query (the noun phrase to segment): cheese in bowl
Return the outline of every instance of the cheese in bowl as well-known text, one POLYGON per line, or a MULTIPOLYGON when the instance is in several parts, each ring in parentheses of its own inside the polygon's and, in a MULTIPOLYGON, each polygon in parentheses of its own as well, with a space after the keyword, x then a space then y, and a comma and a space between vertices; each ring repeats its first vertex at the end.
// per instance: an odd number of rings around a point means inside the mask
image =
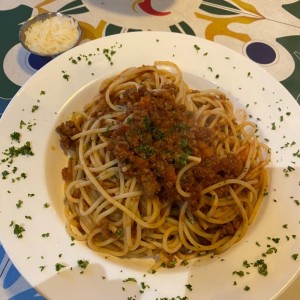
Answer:
POLYGON ((24 23, 20 30, 20 40, 23 46, 29 51, 35 54, 45 56, 55 56, 69 50, 77 44, 81 35, 81 30, 77 20, 76 20, 70 16, 59 13, 47 13, 43 14, 40 14, 24 23))

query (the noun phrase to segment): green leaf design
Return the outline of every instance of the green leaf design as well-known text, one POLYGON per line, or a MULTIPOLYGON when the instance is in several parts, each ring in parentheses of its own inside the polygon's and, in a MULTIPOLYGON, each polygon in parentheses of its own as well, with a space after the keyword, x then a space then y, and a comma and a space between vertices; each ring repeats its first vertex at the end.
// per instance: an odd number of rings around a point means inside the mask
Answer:
POLYGON ((299 35, 297 36, 289 36, 277 38, 276 41, 284 47, 290 54, 294 60, 295 64, 295 68, 293 72, 289 77, 282 81, 281 82, 285 87, 294 97, 298 102, 300 105, 300 88, 299 84, 300 72, 300 53, 299 49, 300 37, 299 35))
POLYGON ((194 31, 186 22, 182 21, 177 24, 179 25, 174 25, 176 24, 169 26, 169 27, 172 32, 183 33, 190 35, 196 36, 194 35, 196 35, 194 31))
POLYGON ((89 12, 88 8, 83 4, 81 0, 76 0, 67 4, 58 10, 60 12, 64 12, 68 14, 79 14, 89 12))
POLYGON ((224 16, 229 15, 236 15, 238 14, 240 10, 239 7, 236 6, 224 0, 210 0, 206 1, 203 1, 199 8, 204 11, 211 14, 222 15, 224 16))
POLYGON ((105 36, 108 36, 121 33, 122 32, 129 32, 142 31, 141 29, 127 28, 122 27, 114 24, 108 23, 105 29, 105 36))
POLYGON ((297 18, 300 19, 300 1, 298 1, 294 3, 286 4, 282 5, 283 8, 291 14, 297 18))
POLYGON ((205 1, 202 2, 204 2, 217 5, 219 6, 223 6, 229 8, 238 9, 239 11, 239 8, 231 3, 225 0, 209 0, 205 1))

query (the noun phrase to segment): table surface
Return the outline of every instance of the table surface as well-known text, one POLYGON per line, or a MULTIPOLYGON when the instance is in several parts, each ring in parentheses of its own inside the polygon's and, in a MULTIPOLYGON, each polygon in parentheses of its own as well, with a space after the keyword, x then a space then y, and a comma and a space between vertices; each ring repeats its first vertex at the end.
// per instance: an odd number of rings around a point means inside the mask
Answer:
MULTIPOLYGON (((189 1, 169 0, 162 1, 156 0, 104 0, 100 1, 92 0, 12 0, 0 2, 0 35, 1 39, 0 56, 0 117, 18 90, 35 72, 48 63, 49 59, 30 54, 20 45, 18 35, 20 27, 24 21, 36 14, 51 11, 59 11, 73 16, 79 21, 82 29, 82 42, 114 34, 142 30, 169 31, 198 36, 226 46, 248 57, 266 70, 282 84, 300 104, 300 1, 286 0, 248 0, 244 1, 236 0, 193 0, 189 1)), ((22 277, 12 263, 0 243, 0 299, 44 299, 22 277)), ((295 300, 300 298, 300 277, 278 298, 282 300, 289 299, 295 300)))

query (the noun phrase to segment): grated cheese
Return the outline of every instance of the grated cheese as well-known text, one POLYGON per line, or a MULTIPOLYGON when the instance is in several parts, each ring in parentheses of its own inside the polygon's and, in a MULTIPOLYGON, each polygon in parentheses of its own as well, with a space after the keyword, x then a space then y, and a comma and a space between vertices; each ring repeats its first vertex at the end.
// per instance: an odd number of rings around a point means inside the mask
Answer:
POLYGON ((71 18, 63 16, 55 16, 51 18, 39 21, 29 26, 25 33, 25 43, 28 48, 33 51, 37 53, 48 55, 52 55, 60 53, 69 49, 73 47, 76 43, 79 37, 78 23, 71 18))

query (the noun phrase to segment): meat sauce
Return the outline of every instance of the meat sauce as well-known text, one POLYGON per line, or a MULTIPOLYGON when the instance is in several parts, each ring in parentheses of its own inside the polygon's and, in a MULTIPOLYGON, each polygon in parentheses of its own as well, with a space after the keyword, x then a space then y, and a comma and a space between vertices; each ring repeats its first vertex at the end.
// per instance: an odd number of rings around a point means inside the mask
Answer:
MULTIPOLYGON (((211 128, 195 126, 194 114, 186 109, 185 105, 175 104, 176 89, 173 85, 166 85, 161 90, 149 92, 146 88, 131 89, 124 93, 122 101, 126 107, 126 120, 109 136, 109 151, 125 166, 130 164, 130 168, 123 168, 123 172, 127 175, 138 178, 146 197, 158 196, 161 201, 175 202, 188 200, 191 210, 197 209, 201 190, 224 179, 236 178, 242 169, 243 163, 235 154, 229 154, 221 158, 216 155, 213 145, 219 134, 211 128), (184 191, 190 193, 191 197, 184 198, 176 191, 176 180, 178 172, 188 163, 187 158, 191 155, 201 158, 201 163, 186 171, 181 180, 181 185, 184 191)), ((224 188, 218 190, 219 195, 226 195, 228 191, 224 188)))
MULTIPOLYGON (((108 149, 112 154, 122 165, 122 172, 127 175, 136 177, 146 197, 159 197, 160 201, 176 202, 188 200, 190 209, 194 210, 198 208, 199 196, 201 190, 222 180, 236 178, 243 168, 244 162, 234 154, 230 153, 223 157, 218 157, 213 146, 219 137, 217 130, 205 127, 196 126, 193 113, 187 110, 185 105, 175 104, 176 87, 172 85, 165 85, 158 91, 148 91, 145 87, 129 89, 116 99, 111 99, 124 107, 125 115, 117 130, 105 132, 109 142, 108 149), (181 182, 181 186, 184 191, 190 193, 191 197, 185 198, 176 191, 176 180, 179 171, 188 163, 187 157, 191 155, 201 158, 201 162, 184 173, 181 182)), ((57 131, 61 137, 62 148, 67 149, 72 148, 74 144, 70 137, 79 132, 72 120, 57 126, 57 131)), ((98 117, 109 109, 105 102, 101 100, 98 117)), ((228 192, 227 187, 217 189, 217 193, 221 196, 226 196, 228 192)), ((62 172, 65 179, 69 177, 67 168, 62 172)))

